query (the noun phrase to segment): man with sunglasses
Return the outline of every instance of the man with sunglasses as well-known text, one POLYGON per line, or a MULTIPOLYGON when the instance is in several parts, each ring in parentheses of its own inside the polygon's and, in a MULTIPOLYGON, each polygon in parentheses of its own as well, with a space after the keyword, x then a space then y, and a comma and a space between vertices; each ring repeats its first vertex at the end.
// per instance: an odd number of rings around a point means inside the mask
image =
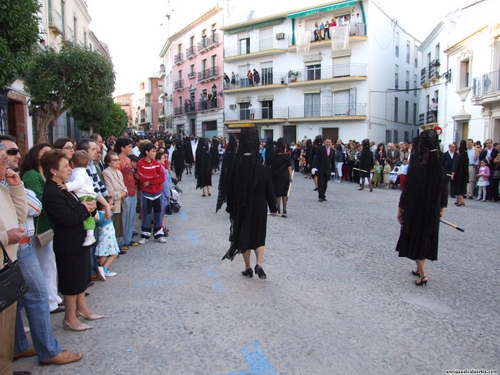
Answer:
MULTIPOLYGON (((82 354, 63 351, 52 331, 50 320, 49 296, 43 274, 35 252, 34 241, 35 228, 32 217, 39 215, 42 208, 42 204, 31 190, 25 188, 28 210, 28 217, 22 226, 25 230, 25 236, 18 242, 17 257, 24 277, 29 287, 28 292, 21 297, 17 304, 14 349, 14 360, 23 357, 37 356, 39 362, 46 364, 56 364, 61 365, 77 361, 83 358, 82 354), (23 306, 26 311, 26 315, 30 324, 31 335, 33 339, 34 347, 31 347, 26 337, 21 313, 23 306)), ((18 170, 21 155, 15 138, 8 135, 0 135, 0 143, 6 146, 6 150, 8 167, 12 170, 18 170)), ((6 186, 7 182, 1 181, 6 186)))

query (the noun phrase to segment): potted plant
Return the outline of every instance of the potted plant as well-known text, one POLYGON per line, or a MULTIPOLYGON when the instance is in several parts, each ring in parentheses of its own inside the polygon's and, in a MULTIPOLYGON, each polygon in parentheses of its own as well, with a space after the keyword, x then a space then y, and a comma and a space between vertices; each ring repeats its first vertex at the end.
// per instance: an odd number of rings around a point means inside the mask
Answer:
POLYGON ((300 71, 295 71, 290 69, 288 73, 288 77, 290 80, 290 82, 295 82, 297 79, 298 75, 300 75, 300 71))
POLYGON ((281 78, 281 84, 285 84, 285 80, 286 76, 281 76, 280 80, 281 78))

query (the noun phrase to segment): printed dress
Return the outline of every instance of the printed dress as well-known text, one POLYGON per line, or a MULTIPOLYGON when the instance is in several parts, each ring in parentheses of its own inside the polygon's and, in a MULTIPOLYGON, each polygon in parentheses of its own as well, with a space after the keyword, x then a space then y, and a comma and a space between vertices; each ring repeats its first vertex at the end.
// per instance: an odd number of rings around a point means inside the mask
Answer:
MULTIPOLYGON (((96 224, 98 229, 98 237, 96 251, 96 256, 107 256, 116 255, 120 252, 116 238, 112 217, 108 220, 105 219, 105 215, 104 211, 99 211, 99 220, 96 224)), ((113 210, 112 215, 113 217, 113 210)))

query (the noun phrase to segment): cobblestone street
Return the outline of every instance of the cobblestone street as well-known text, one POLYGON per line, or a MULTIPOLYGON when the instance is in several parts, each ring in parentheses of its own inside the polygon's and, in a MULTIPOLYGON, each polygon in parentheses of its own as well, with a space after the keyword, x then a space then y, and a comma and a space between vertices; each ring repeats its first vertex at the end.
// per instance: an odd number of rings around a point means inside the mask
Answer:
POLYGON ((165 218, 170 234, 166 244, 151 242, 131 249, 112 265, 117 275, 89 288, 88 305, 92 312, 106 315, 105 319, 93 322, 94 329, 80 333, 62 330, 62 314, 52 315, 53 331, 64 349, 83 352, 84 360, 65 366, 39 366, 35 357, 21 359, 14 363, 15 370, 28 370, 35 374, 234 374, 445 374, 445 370, 460 369, 500 370, 500 254, 497 222, 500 204, 467 200, 465 207, 454 207, 451 197, 443 218, 465 229, 462 233, 445 225, 441 225, 438 261, 426 263, 429 281, 426 287, 416 287, 411 272, 414 263, 394 252, 399 232, 396 216, 400 190, 359 191, 354 183, 329 183, 326 202, 319 202, 313 181, 296 174, 289 200, 288 218, 269 217, 264 265, 268 280, 242 277, 243 259, 239 255, 233 262, 220 260, 228 248, 229 219, 224 210, 215 213, 219 175, 213 177, 212 197, 201 197, 201 190, 195 190, 194 175, 187 175, 179 185, 183 191, 181 212, 165 218))

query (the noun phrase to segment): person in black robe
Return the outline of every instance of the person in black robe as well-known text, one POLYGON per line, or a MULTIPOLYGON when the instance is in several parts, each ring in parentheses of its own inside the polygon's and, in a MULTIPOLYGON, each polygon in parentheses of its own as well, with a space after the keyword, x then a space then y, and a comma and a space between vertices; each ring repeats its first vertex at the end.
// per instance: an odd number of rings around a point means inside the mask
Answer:
POLYGON ((227 193, 228 183, 230 179, 230 174, 235 155, 236 149, 236 141, 235 136, 231 135, 225 152, 223 158, 220 175, 218 191, 218 197, 216 207, 216 212, 221 208, 223 204, 227 202, 227 193))
POLYGON ((370 143, 369 139, 364 139, 362 142, 362 149, 359 161, 359 176, 361 179, 361 187, 357 190, 364 191, 365 183, 365 178, 367 178, 369 183, 370 188, 370 192, 373 192, 373 188, 371 176, 371 172, 374 167, 374 160, 373 153, 370 149, 370 143))
POLYGON ((451 182, 456 199, 455 206, 465 206, 464 196, 467 194, 467 185, 469 181, 469 173, 468 169, 469 161, 467 152, 466 141, 462 139, 459 146, 458 156, 453 161, 452 171, 451 178, 451 182))
POLYGON ((400 257, 406 257, 416 261, 417 269, 412 271, 413 275, 418 276, 419 280, 414 282, 419 286, 426 285, 428 279, 425 268, 425 260, 437 260, 439 227, 440 219, 444 214, 444 209, 447 205, 448 186, 445 171, 442 166, 441 155, 439 147, 437 131, 433 130, 426 130, 418 137, 414 139, 410 163, 404 188, 400 197, 397 218, 401 225, 401 230, 396 249, 400 257))
POLYGON ((285 154, 285 143, 284 138, 279 138, 276 147, 276 152, 272 156, 270 163, 270 168, 278 211, 280 214, 280 201, 283 201, 283 214, 287 215, 287 204, 288 192, 290 184, 293 180, 292 175, 292 168, 290 155, 285 154))
POLYGON ((267 277, 262 267, 262 263, 265 247, 267 216, 267 208, 274 214, 277 210, 271 176, 268 167, 261 164, 259 152, 259 143, 258 130, 254 128, 246 128, 241 131, 238 149, 231 171, 230 178, 228 182, 227 205, 226 211, 230 214, 231 227, 230 232, 230 247, 222 259, 228 259, 233 260, 238 253, 242 253, 245 263, 245 269, 242 274, 248 277, 253 277, 253 271, 250 260, 250 249, 255 249, 256 261, 255 272, 262 280, 267 277))
POLYGON ((194 163, 193 149, 192 146, 191 139, 189 138, 185 138, 183 144, 184 158, 185 160, 186 174, 192 174, 192 167, 194 163))
POLYGON ((206 197, 207 192, 210 197, 211 195, 210 188, 212 184, 212 157, 210 151, 208 140, 205 138, 199 138, 196 152, 195 177, 197 181, 196 189, 201 188, 202 190, 202 197, 206 197))
POLYGON ((219 171, 219 159, 220 161, 219 154, 219 144, 220 144, 218 139, 214 137, 211 144, 210 151, 212 164, 212 168, 214 172, 215 173, 219 171))
POLYGON ((178 182, 182 181, 182 174, 184 171, 185 160, 184 159, 184 151, 182 145, 182 141, 177 141, 174 152, 172 154, 172 165, 178 182))

